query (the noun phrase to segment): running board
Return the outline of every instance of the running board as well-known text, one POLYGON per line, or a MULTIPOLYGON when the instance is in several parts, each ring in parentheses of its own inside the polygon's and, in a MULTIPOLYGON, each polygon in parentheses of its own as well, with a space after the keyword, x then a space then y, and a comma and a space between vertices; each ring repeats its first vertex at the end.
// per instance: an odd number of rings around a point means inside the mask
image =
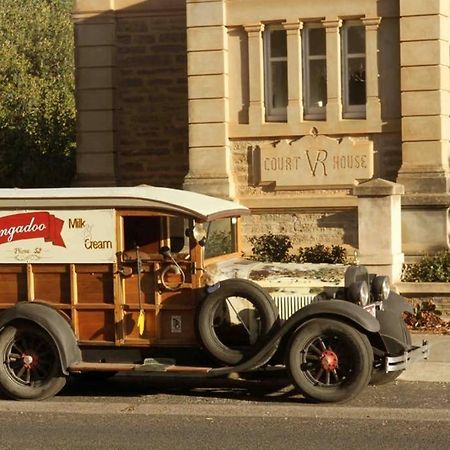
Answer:
POLYGON ((153 373, 157 372, 187 374, 208 374, 212 368, 206 367, 180 366, 176 365, 174 360, 162 359, 146 358, 143 364, 123 363, 108 363, 86 362, 78 362, 73 364, 68 368, 69 372, 75 373, 90 372, 146 372, 153 373))

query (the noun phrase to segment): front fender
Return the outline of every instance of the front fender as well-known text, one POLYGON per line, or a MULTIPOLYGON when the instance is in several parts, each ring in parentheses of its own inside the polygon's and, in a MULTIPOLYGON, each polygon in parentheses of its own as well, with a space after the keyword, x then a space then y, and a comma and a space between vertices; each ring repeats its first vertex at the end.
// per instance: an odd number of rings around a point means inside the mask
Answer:
POLYGON ((403 312, 408 312, 412 314, 414 312, 412 306, 406 301, 404 297, 392 291, 391 291, 389 295, 387 300, 383 302, 383 309, 391 311, 393 313, 397 313, 400 317, 403 312))
POLYGON ((4 311, 0 316, 0 330, 18 320, 23 320, 34 323, 46 331, 52 338, 57 348, 60 357, 61 367, 64 374, 68 375, 67 367, 82 360, 81 352, 77 344, 76 338, 74 333, 68 322, 52 307, 43 303, 29 302, 19 302, 14 306, 4 311))
POLYGON ((332 315, 354 323, 371 333, 377 333, 380 329, 380 325, 377 319, 361 307, 348 301, 340 300, 334 300, 314 302, 306 306, 295 313, 288 319, 283 328, 286 326, 290 330, 307 320, 315 316, 332 315))
POLYGON ((384 346, 383 350, 390 354, 395 355, 400 354, 407 350, 411 347, 411 337, 409 332, 405 325, 403 314, 405 312, 413 313, 413 308, 401 295, 391 292, 387 300, 383 302, 383 309, 378 311, 377 312, 377 318, 380 324, 380 335, 384 346))
POLYGON ((352 323, 370 333, 378 333, 380 330, 380 325, 377 319, 361 307, 347 301, 339 300, 331 300, 327 301, 319 301, 308 305, 296 312, 285 322, 281 325, 275 324, 252 355, 247 359, 233 368, 225 367, 210 370, 210 376, 224 375, 233 371, 239 372, 246 371, 259 367, 267 362, 267 356, 274 347, 279 345, 281 339, 290 334, 304 323, 315 318, 326 316, 352 323))

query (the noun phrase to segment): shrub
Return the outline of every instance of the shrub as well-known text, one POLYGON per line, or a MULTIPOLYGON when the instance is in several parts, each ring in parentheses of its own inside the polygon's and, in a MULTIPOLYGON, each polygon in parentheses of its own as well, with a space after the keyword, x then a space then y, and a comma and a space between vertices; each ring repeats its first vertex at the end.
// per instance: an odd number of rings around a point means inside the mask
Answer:
POLYGON ((403 268, 402 281, 409 282, 450 282, 450 251, 440 251, 434 255, 422 257, 418 262, 410 264, 405 264, 403 268))
POLYGON ((73 176, 75 165, 75 117, 73 43, 73 27, 70 13, 73 3, 69 0, 0 0, 0 187, 49 187, 69 185, 73 176))
POLYGON ((290 238, 285 235, 275 235, 270 232, 257 237, 251 237, 249 240, 252 246, 253 258, 259 261, 266 262, 289 262, 293 261, 301 263, 319 263, 342 264, 348 263, 346 250, 342 247, 338 245, 333 245, 329 247, 319 244, 311 247, 299 248, 299 255, 293 256, 288 252, 292 249, 292 244, 290 238))
POLYGON ((292 244, 288 236, 284 235, 275 235, 270 232, 264 235, 251 237, 249 240, 252 246, 252 250, 254 259, 264 262, 288 262, 292 261, 292 258, 288 251, 292 248, 292 244))
POLYGON ((301 263, 314 263, 347 264, 347 254, 346 250, 342 247, 338 245, 332 245, 331 248, 322 244, 318 244, 310 247, 300 248, 299 250, 299 254, 296 260, 301 263))

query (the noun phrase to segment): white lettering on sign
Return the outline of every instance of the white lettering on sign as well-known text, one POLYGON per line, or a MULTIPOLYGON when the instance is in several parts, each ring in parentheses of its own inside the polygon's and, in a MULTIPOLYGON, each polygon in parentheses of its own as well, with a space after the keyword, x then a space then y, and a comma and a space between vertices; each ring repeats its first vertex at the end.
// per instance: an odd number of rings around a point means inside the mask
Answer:
POLYGON ((13 241, 16 233, 29 233, 39 231, 45 231, 46 227, 44 223, 39 224, 35 224, 35 218, 32 216, 28 224, 24 225, 13 226, 8 228, 0 228, 0 237, 6 236, 8 242, 13 241))
POLYGON ((315 135, 304 137, 294 142, 281 141, 274 146, 267 144, 259 147, 260 165, 260 177, 259 184, 266 185, 275 185, 275 189, 291 189, 303 187, 350 186, 355 184, 355 180, 365 180, 373 177, 373 143, 368 140, 347 138, 340 140, 315 135))
POLYGON ((19 262, 40 263, 114 263, 116 255, 115 210, 57 210, 47 211, 0 211, 0 262, 5 263, 19 262))

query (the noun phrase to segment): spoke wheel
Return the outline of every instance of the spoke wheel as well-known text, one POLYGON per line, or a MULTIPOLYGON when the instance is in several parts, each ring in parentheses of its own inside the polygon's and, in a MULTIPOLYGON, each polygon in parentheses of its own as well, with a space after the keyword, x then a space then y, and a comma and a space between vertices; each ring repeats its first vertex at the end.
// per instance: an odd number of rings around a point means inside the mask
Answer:
POLYGON ((0 368, 0 386, 2 390, 10 399, 43 399, 54 395, 64 387, 67 378, 62 374, 58 351, 52 339, 45 331, 34 325, 22 324, 15 326, 7 326, 0 335, 0 353, 2 360, 0 368))
POLYGON ((292 338, 289 345, 287 365, 294 383, 305 396, 311 400, 323 402, 337 402, 352 399, 368 384, 371 375, 373 362, 373 353, 367 337, 345 323, 330 319, 313 319, 298 330, 292 338))

